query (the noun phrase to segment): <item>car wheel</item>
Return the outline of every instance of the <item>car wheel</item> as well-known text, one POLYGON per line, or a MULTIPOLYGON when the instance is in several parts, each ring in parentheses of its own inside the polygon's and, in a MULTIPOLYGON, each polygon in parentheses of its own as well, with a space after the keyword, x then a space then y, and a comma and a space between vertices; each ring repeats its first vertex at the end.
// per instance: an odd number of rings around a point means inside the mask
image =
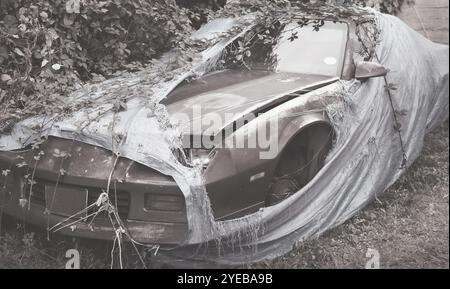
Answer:
POLYGON ((333 130, 328 124, 317 124, 305 128, 290 141, 283 151, 278 163, 273 180, 265 201, 266 206, 272 206, 284 200, 297 192, 309 182, 319 171, 323 167, 325 159, 331 148, 333 137, 333 130))

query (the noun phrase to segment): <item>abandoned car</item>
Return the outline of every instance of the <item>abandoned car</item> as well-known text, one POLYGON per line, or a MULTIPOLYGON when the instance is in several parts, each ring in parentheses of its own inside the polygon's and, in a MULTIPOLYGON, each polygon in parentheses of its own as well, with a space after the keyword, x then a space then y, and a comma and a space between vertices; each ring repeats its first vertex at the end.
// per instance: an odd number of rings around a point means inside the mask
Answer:
MULTIPOLYGON (((357 79, 362 80, 385 75, 388 71, 376 63, 355 60, 354 56, 360 48, 355 32, 355 25, 350 21, 318 21, 321 29, 315 29, 314 23, 302 26, 286 23, 270 32, 276 35, 276 43, 257 42, 248 49, 246 65, 232 60, 232 48, 238 46, 240 39, 236 39, 226 47, 229 59, 223 62, 221 67, 198 78, 182 82, 162 101, 172 119, 184 126, 185 153, 188 165, 201 167, 210 201, 216 220, 227 220, 244 216, 256 211, 261 207, 274 205, 288 197, 310 181, 321 168, 333 141, 333 128, 325 112, 326 94, 310 99, 311 93, 341 80, 357 79), (276 118, 275 129, 270 131, 276 150, 272 156, 261 158, 261 147, 236 147, 220 144, 193 146, 196 136, 212 138, 219 135, 222 144, 238 134, 244 134, 253 129, 250 124, 264 120, 268 123, 274 113, 284 116, 276 118), (202 116, 217 115, 224 120, 226 114, 233 116, 226 121, 206 126, 191 112, 197 105, 202 116), (194 124, 199 121, 200 131, 193 131, 194 124), (255 118, 241 121, 252 114, 255 118), (183 122, 182 114, 189 116, 183 122)), ((131 235, 135 235, 137 241, 144 243, 182 244, 188 232, 185 202, 182 192, 172 178, 132 160, 120 157, 115 165, 111 158, 111 152, 103 148, 81 142, 50 136, 39 148, 44 152, 36 162, 36 153, 31 147, 21 150, 0 152, 0 168, 4 173, 0 179, 2 190, 0 202, 4 213, 41 227, 48 228, 94 203, 110 184, 107 180, 122 178, 120 182, 114 182, 110 198, 131 235), (59 156, 66 153, 64 164, 60 166, 59 156), (109 174, 114 164, 114 175, 109 174), (19 165, 23 162, 36 165, 19 165)), ((76 231, 68 226, 59 232, 72 236, 101 239, 110 239, 115 236, 106 212, 77 225, 76 231)))

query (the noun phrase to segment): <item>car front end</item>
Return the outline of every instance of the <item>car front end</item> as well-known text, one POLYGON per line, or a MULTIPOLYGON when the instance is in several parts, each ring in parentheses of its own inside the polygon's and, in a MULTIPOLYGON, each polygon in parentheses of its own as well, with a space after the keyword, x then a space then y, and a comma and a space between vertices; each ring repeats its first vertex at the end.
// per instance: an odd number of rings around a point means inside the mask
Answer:
POLYGON ((51 137, 40 145, 38 149, 29 149, 0 153, 0 197, 3 213, 50 231, 57 228, 58 232, 70 236, 97 239, 114 239, 116 224, 123 224, 133 241, 149 244, 181 244, 186 241, 188 230, 184 197, 180 189, 172 178, 147 167, 125 158, 116 158, 109 150, 72 140, 51 137), (99 201, 103 193, 107 193, 110 202, 118 214, 109 214, 107 210, 102 211, 102 207, 99 201), (116 215, 119 220, 112 220, 112 215, 116 215))

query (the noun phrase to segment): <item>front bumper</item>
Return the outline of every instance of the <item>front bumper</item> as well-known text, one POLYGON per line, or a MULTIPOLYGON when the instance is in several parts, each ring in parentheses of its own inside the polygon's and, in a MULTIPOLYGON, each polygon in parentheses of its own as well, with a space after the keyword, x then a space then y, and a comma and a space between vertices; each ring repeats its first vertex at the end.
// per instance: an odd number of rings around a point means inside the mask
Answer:
MULTIPOLYGON (((111 240, 116 236, 110 219, 104 211, 94 219, 79 220, 90 213, 86 208, 97 200, 98 196, 108 187, 108 177, 114 165, 115 161, 110 152, 104 149, 69 140, 50 138, 37 150, 28 150, 20 152, 0 152, 0 208, 6 214, 42 228, 47 229, 66 220, 76 212, 84 211, 75 218, 64 223, 78 222, 57 232, 65 235, 86 238, 111 240), (59 156, 63 150, 69 151, 69 155, 63 158, 59 156)), ((128 232, 135 241, 148 244, 183 244, 187 241, 188 228, 183 195, 173 179, 158 172, 127 159, 120 158, 115 167, 109 192, 111 203, 116 205, 120 218, 128 232), (148 195, 157 196, 150 199, 183 202, 179 210, 165 210, 164 206, 159 209, 147 210, 145 206, 148 195)))
MULTIPOLYGON (((124 223, 129 233, 132 237, 134 241, 146 244, 181 244, 186 240, 187 232, 187 225, 178 223, 147 222, 145 221, 126 220, 124 223)), ((48 215, 44 214, 45 208, 31 204, 31 208, 26 207, 22 208, 19 204, 18 200, 14 201, 10 200, 3 208, 3 212, 8 215, 24 221, 27 223, 43 228, 47 228, 47 221, 49 224, 48 229, 67 218, 65 217, 52 214, 48 215)), ((83 238, 107 240, 114 240, 115 233, 111 224, 107 219, 102 218, 96 220, 90 227, 87 222, 80 222, 73 226, 62 229, 58 233, 65 235, 83 238)), ((3 202, 4 198, 0 192, 0 197, 3 202)))

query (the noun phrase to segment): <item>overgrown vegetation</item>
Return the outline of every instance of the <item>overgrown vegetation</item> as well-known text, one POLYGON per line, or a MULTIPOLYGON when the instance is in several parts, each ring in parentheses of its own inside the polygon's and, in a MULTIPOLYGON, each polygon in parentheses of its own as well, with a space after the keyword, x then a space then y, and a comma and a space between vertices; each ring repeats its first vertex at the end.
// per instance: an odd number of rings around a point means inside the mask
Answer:
POLYGON ((41 0, 37 1, 25 0, 0 0, 0 63, 1 67, 0 100, 3 117, 0 122, 45 109, 47 102, 54 102, 56 98, 79 86, 97 75, 108 77, 118 70, 134 71, 141 68, 146 63, 168 49, 177 45, 192 29, 189 18, 190 13, 187 9, 181 8, 171 1, 110 0, 106 1, 86 0, 41 0))
MULTIPOLYGON (((226 0, 199 0, 195 1, 175 0, 130 1, 120 0, 0 0, 0 133, 9 130, 16 121, 30 115, 41 113, 60 105, 60 99, 89 80, 108 78, 121 71, 134 71, 142 69, 153 59, 169 49, 176 47, 184 51, 186 47, 185 39, 195 29, 218 13, 232 15, 241 9, 222 11, 230 8, 220 9, 226 4, 226 0)), ((391 13, 398 11, 404 0, 357 0, 355 1, 325 1, 346 4, 354 2, 359 5, 367 5, 391 13)), ((263 0, 243 1, 242 9, 247 9, 252 6, 268 5, 266 12, 270 10, 270 6, 285 5, 288 0, 267 1, 263 0)), ((293 1, 307 4, 309 0, 293 1)))

